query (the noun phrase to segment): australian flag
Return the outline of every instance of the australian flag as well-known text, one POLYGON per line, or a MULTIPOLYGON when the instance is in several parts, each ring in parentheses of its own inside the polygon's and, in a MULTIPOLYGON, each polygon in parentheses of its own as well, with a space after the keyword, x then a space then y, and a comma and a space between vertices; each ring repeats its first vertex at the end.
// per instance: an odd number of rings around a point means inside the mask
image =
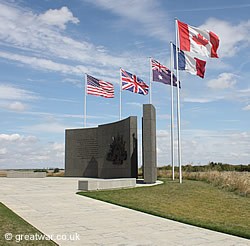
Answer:
POLYGON ((128 90, 132 92, 144 95, 147 95, 148 93, 149 88, 144 81, 135 75, 132 74, 126 71, 121 68, 121 74, 122 86, 122 90, 128 90))
MULTIPOLYGON (((152 71, 153 77, 153 81, 171 85, 171 71, 166 67, 161 64, 155 60, 153 59, 151 59, 152 71)), ((173 73, 173 85, 177 87, 177 79, 175 75, 173 73)))

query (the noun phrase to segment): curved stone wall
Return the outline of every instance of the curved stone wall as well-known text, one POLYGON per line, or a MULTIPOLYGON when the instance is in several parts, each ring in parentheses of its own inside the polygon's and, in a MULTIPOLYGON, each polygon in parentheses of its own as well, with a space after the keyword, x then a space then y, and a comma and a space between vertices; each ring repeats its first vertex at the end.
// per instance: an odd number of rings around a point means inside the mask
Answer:
POLYGON ((138 174, 138 165, 137 134, 137 116, 131 116, 129 118, 116 122, 99 126, 95 128, 69 129, 65 131, 65 176, 78 177, 112 178, 128 178, 130 177, 137 178, 138 174))

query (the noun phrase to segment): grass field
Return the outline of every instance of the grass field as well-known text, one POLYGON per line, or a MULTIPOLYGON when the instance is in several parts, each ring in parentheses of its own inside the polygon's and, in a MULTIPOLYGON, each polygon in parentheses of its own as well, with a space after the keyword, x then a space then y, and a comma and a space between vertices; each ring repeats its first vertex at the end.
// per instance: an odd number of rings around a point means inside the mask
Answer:
POLYGON ((184 180, 183 184, 179 184, 178 181, 165 180, 164 184, 150 187, 144 187, 129 189, 102 191, 82 192, 78 192, 78 194, 101 200, 126 207, 163 217, 190 224, 230 234, 247 238, 250 238, 250 198, 240 196, 222 189, 218 189, 212 185, 202 181, 184 180))
MULTIPOLYGON (((235 193, 244 196, 249 196, 250 198, 250 172, 223 171, 220 172, 218 171, 196 172, 190 172, 184 171, 182 174, 183 179, 195 180, 208 182, 209 183, 215 186, 235 193)), ((170 170, 162 170, 158 169, 157 171, 158 177, 168 178, 172 178, 172 171, 170 170)), ((175 178, 178 178, 179 174, 178 172, 175 172, 175 178)))
POLYGON ((58 245, 51 241, 45 240, 35 240, 35 238, 42 238, 43 234, 36 229, 13 212, 1 203, 0 204, 0 245, 1 245, 5 246, 10 245, 39 246, 41 245, 46 246, 58 245), (13 237, 12 240, 6 240, 5 237, 6 233, 10 233, 11 233, 13 237), (30 239, 31 240, 25 240, 25 239, 21 240, 22 235, 28 235, 26 239, 30 239))

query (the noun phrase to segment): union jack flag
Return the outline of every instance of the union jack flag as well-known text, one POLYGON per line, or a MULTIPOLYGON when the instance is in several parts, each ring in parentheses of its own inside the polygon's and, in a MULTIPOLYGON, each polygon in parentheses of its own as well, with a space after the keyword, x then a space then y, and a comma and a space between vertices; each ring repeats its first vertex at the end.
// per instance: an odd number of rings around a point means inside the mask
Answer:
POLYGON ((162 72, 162 69, 166 70, 170 70, 169 69, 158 62, 156 60, 152 59, 152 70, 156 70, 156 69, 160 72, 162 72))
POLYGON ((144 81, 135 75, 132 74, 126 71, 121 68, 120 71, 121 71, 122 89, 123 90, 128 90, 132 92, 144 95, 147 95, 148 93, 149 88, 144 81))

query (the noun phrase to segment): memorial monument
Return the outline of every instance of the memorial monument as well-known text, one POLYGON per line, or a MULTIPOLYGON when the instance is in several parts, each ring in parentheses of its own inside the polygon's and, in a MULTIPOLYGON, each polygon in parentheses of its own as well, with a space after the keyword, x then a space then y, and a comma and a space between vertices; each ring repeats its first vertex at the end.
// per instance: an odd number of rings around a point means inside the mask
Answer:
MULTIPOLYGON (((72 177, 82 177, 107 179, 122 178, 138 178, 138 159, 137 136, 137 118, 135 115, 123 120, 108 124, 100 125, 94 128, 67 129, 65 133, 65 176, 72 177)), ((144 104, 143 109, 142 145, 143 167, 144 183, 155 183, 157 178, 156 151, 156 114, 154 106, 150 104, 144 104)))

